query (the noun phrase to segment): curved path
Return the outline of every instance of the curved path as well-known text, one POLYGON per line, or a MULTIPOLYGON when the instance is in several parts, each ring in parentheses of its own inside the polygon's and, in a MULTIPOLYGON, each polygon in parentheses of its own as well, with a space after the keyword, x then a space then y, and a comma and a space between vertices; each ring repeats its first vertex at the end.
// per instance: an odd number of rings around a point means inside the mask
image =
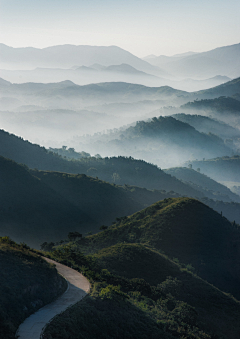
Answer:
POLYGON ((68 283, 68 287, 66 291, 56 300, 40 309, 29 317, 20 325, 16 334, 19 339, 39 339, 42 331, 48 322, 56 315, 60 313, 70 306, 81 300, 84 296, 85 297, 90 290, 90 283, 83 275, 76 271, 64 265, 58 263, 50 259, 45 258, 45 260, 56 265, 57 271, 66 279, 68 283))

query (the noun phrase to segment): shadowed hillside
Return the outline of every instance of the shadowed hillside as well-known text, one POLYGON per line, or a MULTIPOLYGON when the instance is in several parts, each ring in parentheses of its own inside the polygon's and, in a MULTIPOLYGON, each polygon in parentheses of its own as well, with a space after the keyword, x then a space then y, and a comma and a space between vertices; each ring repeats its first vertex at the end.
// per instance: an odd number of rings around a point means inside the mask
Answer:
POLYGON ((89 227, 96 227, 97 222, 79 208, 72 204, 38 179, 29 173, 26 167, 17 164, 10 160, 0 157, 1 176, 0 181, 1 194, 0 201, 1 206, 0 211, 0 235, 5 236, 10 235, 15 241, 23 241, 37 247, 45 240, 59 240, 66 237, 69 228, 87 232, 89 227))
POLYGON ((201 168, 201 170, 204 174, 208 175, 214 179, 218 181, 231 181, 240 182, 239 165, 240 167, 240 157, 239 155, 235 155, 231 157, 226 156, 212 159, 207 159, 203 161, 195 161, 197 160, 190 162, 192 165, 193 169, 201 168))
POLYGON ((200 167, 197 172, 191 168, 181 167, 177 167, 175 168, 171 168, 164 170, 166 173, 176 177, 178 179, 190 185, 194 188, 200 191, 207 197, 211 199, 215 199, 224 201, 229 202, 233 201, 240 202, 240 198, 237 194, 233 193, 230 189, 207 176, 207 175, 200 173, 200 167))
POLYGON ((202 196, 201 192, 196 191, 189 186, 184 184, 175 178, 173 178, 162 171, 158 167, 141 160, 136 160, 131 157, 127 158, 126 157, 98 158, 93 157, 89 158, 82 158, 77 161, 65 159, 55 153, 49 152, 43 147, 38 146, 6 132, 1 130, 0 133, 0 140, 1 144, 0 155, 26 165, 31 168, 35 168, 41 170, 57 171, 78 174, 85 174, 90 176, 97 177, 102 180, 113 183, 122 185, 126 184, 140 187, 144 187, 148 189, 157 189, 171 191, 171 190, 181 194, 188 195, 193 197, 202 196))
POLYGON ((1 338, 8 339, 14 339, 17 328, 28 316, 37 310, 55 299, 59 295, 63 293, 67 286, 65 281, 62 277, 58 275, 55 268, 30 250, 28 246, 24 244, 18 245, 7 237, 0 237, 0 269, 1 273, 0 278, 0 330, 1 338))
POLYGON ((155 204, 131 216, 124 220, 113 225, 110 229, 88 238, 82 243, 83 248, 88 251, 95 251, 121 242, 132 243, 138 242, 148 244, 164 252, 172 258, 177 258, 183 263, 192 265, 199 276, 223 290, 231 293, 240 299, 238 284, 240 280, 239 271, 238 273, 240 242, 240 231, 226 219, 219 214, 197 200, 186 198, 178 198, 176 199, 166 199, 155 204))
MULTIPOLYGON (((180 265, 172 261, 165 255, 159 253, 151 249, 139 244, 119 244, 103 249, 92 256, 101 268, 109 270, 112 274, 116 274, 129 279, 134 279, 139 278, 143 279, 152 286, 157 286, 167 293, 169 293, 179 300, 186 302, 196 309, 198 321, 204 324, 203 328, 216 334, 235 337, 238 331, 233 324, 232 333, 230 333, 229 322, 233 321, 234 325, 233 317, 237 320, 238 315, 236 313, 240 312, 240 302, 236 303, 217 289, 196 276, 188 272, 186 268, 181 268, 180 265), (222 308, 225 312, 218 312, 222 308)), ((190 264, 187 268, 192 269, 190 264)))

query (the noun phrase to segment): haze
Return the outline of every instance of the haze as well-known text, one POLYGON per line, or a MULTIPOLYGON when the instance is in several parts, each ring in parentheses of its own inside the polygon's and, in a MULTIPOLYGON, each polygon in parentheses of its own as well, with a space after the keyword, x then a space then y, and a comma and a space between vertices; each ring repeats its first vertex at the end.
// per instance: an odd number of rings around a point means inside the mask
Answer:
POLYGON ((141 0, 119 1, 104 0, 80 1, 53 0, 49 1, 9 0, 0 0, 0 42, 15 47, 24 47, 31 46, 41 48, 61 44, 90 45, 103 46, 116 45, 140 57, 151 54, 160 55, 172 55, 189 51, 200 52, 212 49, 220 46, 234 44, 239 42, 240 23, 239 19, 240 3, 236 0, 207 1, 175 0, 168 1, 164 0, 159 1, 155 0, 145 1, 141 0))

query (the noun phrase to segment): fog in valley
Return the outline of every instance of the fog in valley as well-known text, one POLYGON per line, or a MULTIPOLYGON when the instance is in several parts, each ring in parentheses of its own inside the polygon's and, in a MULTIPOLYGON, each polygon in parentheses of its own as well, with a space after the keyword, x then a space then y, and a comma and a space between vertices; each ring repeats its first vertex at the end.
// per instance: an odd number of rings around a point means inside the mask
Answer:
POLYGON ((240 45, 234 45, 201 53, 190 52, 172 56, 149 56, 141 59, 118 47, 102 47, 63 45, 41 49, 33 48, 12 48, 0 43, 1 56, 0 61, 0 123, 2 129, 60 154, 69 158, 81 158, 83 153, 93 156, 97 154, 102 157, 123 156, 144 160, 163 168, 180 166, 189 161, 236 155, 240 152, 240 99, 238 95, 240 70, 238 60, 240 45), (230 56, 232 61, 228 63, 230 56))

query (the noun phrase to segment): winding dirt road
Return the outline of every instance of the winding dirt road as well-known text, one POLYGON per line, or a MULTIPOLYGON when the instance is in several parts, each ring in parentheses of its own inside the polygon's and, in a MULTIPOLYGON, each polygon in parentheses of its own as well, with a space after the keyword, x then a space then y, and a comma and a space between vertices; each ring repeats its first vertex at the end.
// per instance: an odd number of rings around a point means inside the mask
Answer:
POLYGON ((56 265, 57 271, 66 279, 68 283, 68 287, 66 291, 56 300, 40 309, 35 313, 29 317, 20 325, 16 334, 19 339, 39 339, 43 329, 50 320, 55 316, 63 311, 71 305, 72 305, 79 301, 89 293, 90 289, 90 283, 83 275, 76 271, 64 265, 58 263, 50 259, 45 258, 45 260, 56 265))

